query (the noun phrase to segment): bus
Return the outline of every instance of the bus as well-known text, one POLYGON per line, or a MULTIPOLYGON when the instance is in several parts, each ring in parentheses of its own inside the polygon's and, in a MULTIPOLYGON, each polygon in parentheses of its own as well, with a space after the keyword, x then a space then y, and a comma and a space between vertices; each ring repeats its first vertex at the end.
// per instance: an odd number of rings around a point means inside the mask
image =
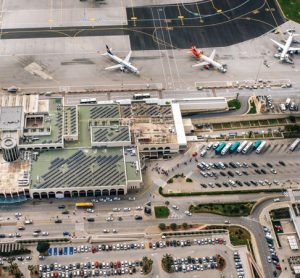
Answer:
POLYGON ((86 99, 81 99, 80 102, 82 104, 96 104, 97 102, 96 98, 84 98, 86 99))
POLYGON ((253 143, 251 142, 247 143, 247 144, 242 151, 243 154, 246 154, 249 150, 253 143))
POLYGON ((232 143, 227 143, 223 149, 222 148, 221 155, 225 155, 229 149, 231 147, 232 143))
POLYGON ((240 143, 241 142, 237 141, 230 147, 229 152, 230 153, 231 153, 235 152, 238 148, 240 144, 240 143))
POLYGON ((76 208, 84 208, 82 209, 89 208, 93 208, 93 206, 94 206, 92 202, 78 202, 74 205, 76 205, 76 208))
POLYGON ((300 140, 298 137, 291 145, 289 148, 290 151, 294 151, 295 149, 298 145, 300 141, 300 140))
POLYGON ((254 144, 253 145, 253 149, 255 150, 259 147, 262 142, 261 140, 256 140, 254 144))
POLYGON ((215 150, 216 155, 217 154, 220 154, 223 148, 225 147, 226 143, 225 142, 221 142, 215 150))
POLYGON ((237 151, 239 153, 243 150, 246 145, 247 145, 248 141, 243 141, 238 148, 237 151))
POLYGON ((133 97, 134 100, 139 100, 146 99, 151 97, 149 93, 142 93, 144 94, 136 93, 138 94, 134 94, 133 97))
POLYGON ((259 154, 265 146, 266 145, 266 141, 262 141, 258 148, 256 149, 256 153, 259 154))

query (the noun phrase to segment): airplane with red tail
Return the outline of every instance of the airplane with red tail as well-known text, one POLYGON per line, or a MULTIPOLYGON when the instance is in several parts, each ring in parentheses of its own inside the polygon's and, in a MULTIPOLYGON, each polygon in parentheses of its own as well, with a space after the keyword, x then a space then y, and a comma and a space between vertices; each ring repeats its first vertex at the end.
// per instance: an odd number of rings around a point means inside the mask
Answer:
POLYGON ((194 67, 203 67, 207 69, 209 69, 211 66, 224 73, 227 71, 226 65, 225 64, 221 64, 215 61, 214 59, 216 51, 215 48, 209 57, 203 54, 203 51, 198 50, 194 45, 190 48, 191 51, 195 57, 199 58, 203 61, 201 62, 191 66, 194 67))

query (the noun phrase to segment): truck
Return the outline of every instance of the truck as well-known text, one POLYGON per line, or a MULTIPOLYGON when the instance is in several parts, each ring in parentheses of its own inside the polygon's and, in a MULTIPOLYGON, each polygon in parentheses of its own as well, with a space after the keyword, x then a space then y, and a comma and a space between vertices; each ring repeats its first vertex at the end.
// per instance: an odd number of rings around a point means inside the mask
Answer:
POLYGON ((294 151, 300 142, 300 140, 298 137, 291 145, 289 148, 290 151, 294 151))
POLYGON ((241 142, 237 141, 230 147, 229 152, 230 153, 232 153, 236 151, 240 145, 240 143, 241 142))
POLYGON ((221 142, 217 148, 215 149, 215 153, 218 154, 220 154, 223 148, 225 147, 226 143, 225 142, 221 142))
POLYGON ((253 149, 256 150, 260 145, 262 141, 260 140, 256 140, 254 144, 253 145, 253 149))
POLYGON ((229 150, 230 146, 231 148, 232 143, 227 143, 224 147, 221 152, 221 155, 225 155, 229 150))
POLYGON ((263 149, 266 145, 267 142, 266 141, 262 141, 262 142, 256 150, 256 153, 259 154, 263 149))
POLYGON ((237 151, 239 153, 243 150, 246 145, 247 145, 248 141, 243 141, 238 148, 237 151))
POLYGON ((242 151, 243 154, 246 154, 249 150, 253 143, 252 142, 248 142, 247 144, 242 151))

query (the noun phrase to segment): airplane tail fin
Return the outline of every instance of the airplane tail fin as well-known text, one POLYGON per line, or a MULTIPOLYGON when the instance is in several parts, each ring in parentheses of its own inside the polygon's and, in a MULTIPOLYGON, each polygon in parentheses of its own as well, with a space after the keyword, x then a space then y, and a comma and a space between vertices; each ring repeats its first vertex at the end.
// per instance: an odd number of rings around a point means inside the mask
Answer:
POLYGON ((106 52, 101 55, 109 55, 107 54, 113 55, 112 50, 112 48, 109 48, 107 44, 106 47, 106 52))

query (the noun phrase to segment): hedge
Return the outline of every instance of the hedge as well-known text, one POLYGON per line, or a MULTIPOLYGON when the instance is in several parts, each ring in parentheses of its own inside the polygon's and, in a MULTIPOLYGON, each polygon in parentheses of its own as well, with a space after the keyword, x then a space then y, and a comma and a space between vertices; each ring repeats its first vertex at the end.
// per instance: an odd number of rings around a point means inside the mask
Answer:
POLYGON ((71 240, 68 238, 63 238, 59 239, 40 239, 24 240, 19 240, 16 242, 26 244, 34 243, 37 243, 41 241, 45 241, 50 243, 53 242, 68 242, 71 240))
POLYGON ((192 192, 172 193, 163 193, 163 188, 161 187, 159 187, 159 194, 163 196, 164 197, 179 197, 190 196, 209 195, 220 195, 239 194, 243 194, 262 193, 270 193, 281 192, 284 190, 280 189, 269 189, 249 190, 239 190, 225 191, 221 191, 201 192, 192 192))

